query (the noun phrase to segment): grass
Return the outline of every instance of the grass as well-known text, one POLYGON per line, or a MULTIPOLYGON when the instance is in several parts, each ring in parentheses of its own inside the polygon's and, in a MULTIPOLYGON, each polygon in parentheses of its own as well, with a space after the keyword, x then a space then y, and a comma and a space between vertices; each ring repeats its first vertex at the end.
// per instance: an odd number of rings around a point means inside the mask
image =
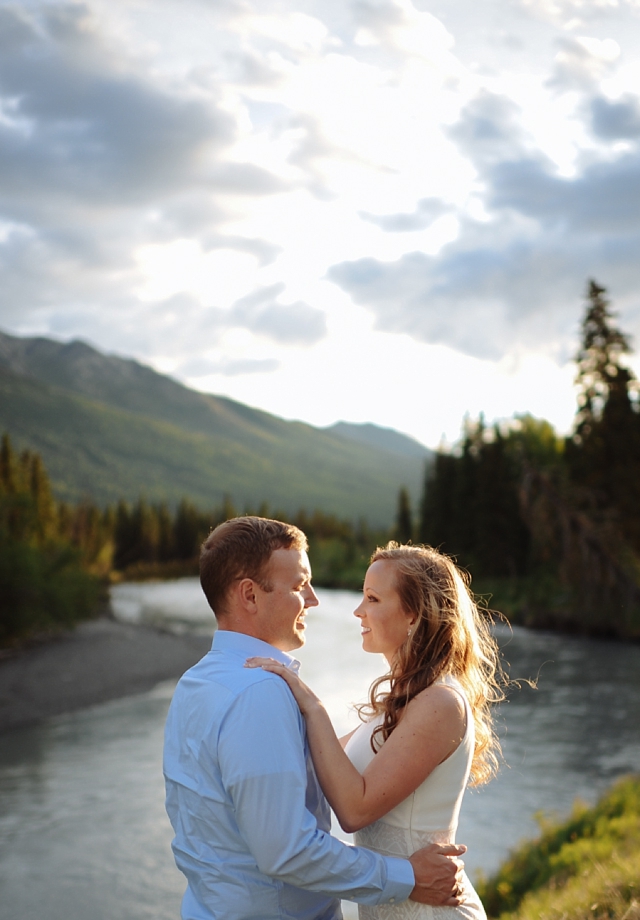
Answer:
POLYGON ((540 817, 541 834, 538 839, 522 844, 490 879, 480 881, 477 888, 489 916, 507 920, 623 920, 640 920, 640 777, 634 776, 620 781, 592 808, 576 802, 570 818, 558 824, 540 817))

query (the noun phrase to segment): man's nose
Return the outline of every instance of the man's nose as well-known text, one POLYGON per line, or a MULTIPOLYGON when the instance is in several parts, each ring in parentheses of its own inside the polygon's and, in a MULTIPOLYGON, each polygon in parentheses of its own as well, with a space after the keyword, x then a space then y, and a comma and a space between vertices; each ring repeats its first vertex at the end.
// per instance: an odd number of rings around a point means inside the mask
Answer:
POLYGON ((305 608, 317 606, 319 605, 319 601, 311 585, 308 585, 305 594, 305 608))

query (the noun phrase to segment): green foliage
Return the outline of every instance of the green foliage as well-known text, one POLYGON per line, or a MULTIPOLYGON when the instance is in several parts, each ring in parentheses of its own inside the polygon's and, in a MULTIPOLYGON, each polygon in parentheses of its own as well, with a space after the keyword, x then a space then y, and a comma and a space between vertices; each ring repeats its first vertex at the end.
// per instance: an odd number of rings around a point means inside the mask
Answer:
POLYGON ((576 358, 577 366, 576 382, 579 387, 575 434, 578 442, 586 441, 592 436, 594 428, 603 418, 610 398, 616 392, 629 396, 629 384, 635 379, 631 371, 622 364, 622 356, 631 353, 630 338, 613 325, 614 315, 611 310, 606 290, 593 280, 589 280, 587 288, 587 306, 582 325, 582 343, 576 358))
POLYGON ((71 547, 56 542, 40 550, 23 542, 9 540, 0 545, 0 647, 8 645, 33 634, 68 628, 78 622, 94 615, 102 590, 99 580, 81 567, 78 555, 71 547))
POLYGON ((614 314, 610 311, 605 289, 590 281, 588 291, 587 311, 583 322, 583 342, 577 357, 578 365, 579 404, 574 434, 567 442, 568 470, 577 490, 577 498, 582 509, 602 527, 619 532, 635 553, 640 553, 640 415, 637 398, 638 384, 631 370, 623 364, 623 357, 631 351, 628 337, 613 325, 614 314))
POLYGON ((174 563, 192 562, 198 559, 200 546, 212 527, 238 513, 228 502, 224 502, 221 508, 208 513, 201 512, 187 499, 181 500, 173 516, 165 503, 151 504, 141 497, 132 506, 121 500, 115 509, 113 535, 113 564, 115 569, 130 575, 134 569, 140 574, 148 567, 156 573, 162 570, 162 566, 170 566, 174 563))
POLYGON ((630 350, 628 338, 613 325, 605 290, 592 281, 589 285, 582 345, 577 357, 580 393, 574 437, 562 441, 549 423, 524 415, 487 430, 482 418, 476 423, 467 422, 460 448, 450 453, 440 452, 426 475, 420 514, 419 539, 455 555, 469 568, 482 592, 492 594, 489 603, 525 625, 625 637, 640 637, 640 423, 635 378, 621 360, 630 350))
POLYGON ((539 422, 528 415, 515 419, 508 428, 486 428, 482 419, 476 424, 468 422, 459 455, 439 453, 433 466, 427 470, 419 530, 420 540, 459 557, 477 577, 516 577, 526 573, 529 550, 529 532, 521 517, 519 503, 519 486, 524 462, 531 456, 555 459, 556 453, 551 445, 548 422, 539 422))
POLYGON ((617 783, 592 809, 577 803, 571 816, 564 822, 556 823, 540 817, 541 835, 537 840, 522 844, 490 879, 480 881, 477 888, 489 916, 512 920, 581 920, 603 917, 630 920, 640 914, 640 777, 631 777, 617 783))
POLYGON ((65 506, 58 508, 52 496, 48 478, 40 457, 26 450, 17 458, 5 433, 0 448, 0 646, 10 644, 34 633, 65 628, 93 613, 100 595, 101 585, 92 569, 111 562, 103 554, 106 535, 101 529, 102 515, 98 509, 84 504, 73 512, 65 506))
POLYGON ((399 490, 398 497, 398 501, 394 534, 394 538, 400 543, 407 543, 413 540, 414 533, 409 494, 407 488, 403 487, 399 490))
POLYGON ((389 535, 385 530, 372 530, 363 519, 357 525, 317 511, 311 516, 302 511, 297 514, 292 522, 306 533, 309 540, 309 555, 315 586, 361 590, 371 555, 377 546, 387 542, 389 535))

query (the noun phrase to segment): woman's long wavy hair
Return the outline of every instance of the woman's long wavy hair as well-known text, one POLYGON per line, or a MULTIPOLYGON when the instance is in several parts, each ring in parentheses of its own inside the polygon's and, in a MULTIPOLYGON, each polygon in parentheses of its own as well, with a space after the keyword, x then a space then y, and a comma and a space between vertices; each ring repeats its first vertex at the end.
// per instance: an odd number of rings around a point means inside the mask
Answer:
POLYGON ((404 612, 417 617, 414 626, 399 650, 389 673, 376 680, 371 687, 368 702, 357 707, 362 719, 384 714, 383 722, 374 731, 370 742, 375 752, 398 724, 404 709, 415 696, 446 674, 455 677, 464 689, 473 714, 475 729, 475 743, 470 782, 475 786, 486 783, 497 771, 501 750, 494 728, 490 706, 505 698, 501 688, 504 678, 498 655, 498 647, 491 633, 489 617, 480 613, 469 589, 469 576, 457 567, 451 558, 428 546, 400 545, 392 541, 374 552, 370 561, 387 560, 393 562, 396 570, 396 588, 404 612), (387 682, 390 686, 386 692, 381 689, 387 682))

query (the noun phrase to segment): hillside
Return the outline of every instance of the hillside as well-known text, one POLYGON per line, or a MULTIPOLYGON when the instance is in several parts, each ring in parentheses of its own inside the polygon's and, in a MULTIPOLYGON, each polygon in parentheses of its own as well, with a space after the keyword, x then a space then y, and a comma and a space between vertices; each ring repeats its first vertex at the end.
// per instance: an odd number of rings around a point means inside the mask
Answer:
POLYGON ((631 776, 617 782, 592 809, 578 802, 567 819, 559 823, 541 819, 541 834, 539 839, 522 843, 491 879, 481 881, 477 888, 488 915, 503 920, 640 920, 638 881, 640 877, 640 776, 631 776))
POLYGON ((416 500, 420 492, 425 461, 431 452, 411 438, 386 429, 342 423, 324 430, 299 422, 290 422, 226 398, 196 392, 138 362, 102 354, 83 342, 60 343, 44 338, 26 339, 0 334, 0 429, 8 431, 18 448, 28 447, 41 452, 59 498, 76 500, 87 494, 103 503, 145 494, 150 500, 190 498, 203 508, 217 503, 228 493, 239 507, 267 500, 272 509, 318 508, 347 517, 367 517, 371 523, 387 525, 393 517, 398 487, 406 485, 416 500))

